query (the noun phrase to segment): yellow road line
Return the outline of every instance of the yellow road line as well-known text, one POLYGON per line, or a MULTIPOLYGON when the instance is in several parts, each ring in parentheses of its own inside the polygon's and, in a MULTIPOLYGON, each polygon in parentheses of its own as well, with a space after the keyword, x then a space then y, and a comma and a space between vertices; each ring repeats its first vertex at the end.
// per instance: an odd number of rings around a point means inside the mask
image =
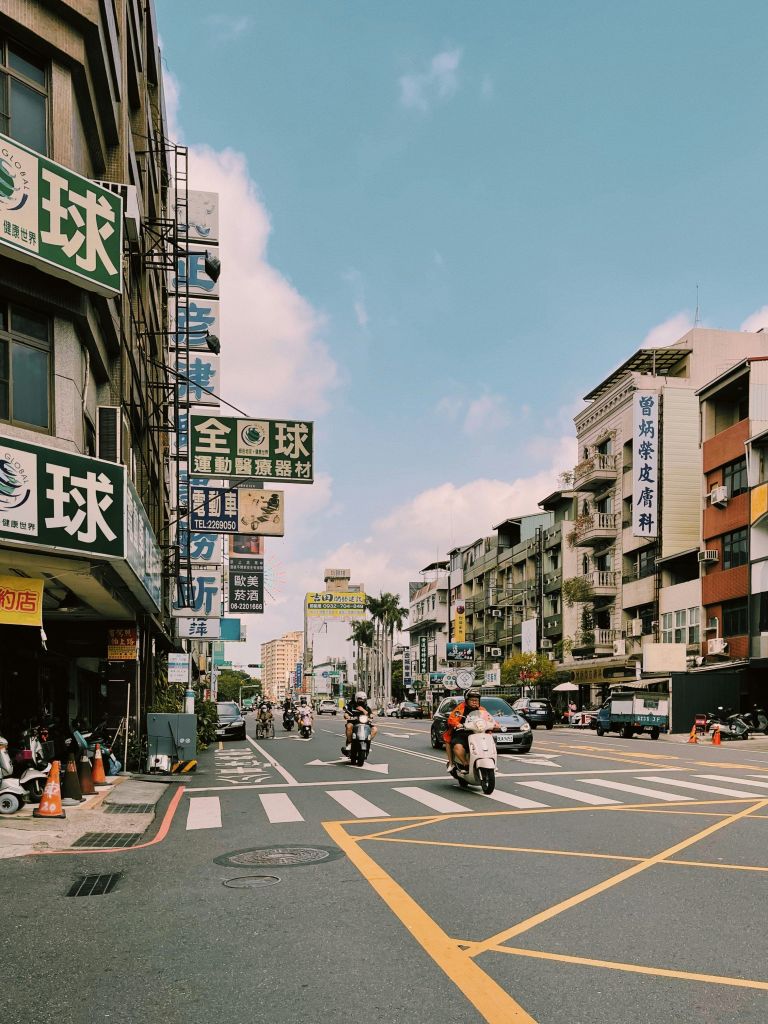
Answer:
POLYGON ((768 991, 768 982, 725 976, 714 975, 618 962, 608 961, 528 949, 503 946, 495 946, 490 951, 523 957, 610 969, 619 971, 691 981, 768 991))
POLYGON ((762 799, 723 820, 714 823, 698 833, 667 849, 628 868, 616 875, 584 890, 561 902, 477 944, 474 951, 467 955, 474 956, 521 934, 543 923, 609 889, 672 857, 677 853, 747 816, 753 811, 762 809, 768 806, 768 799, 762 799))
POLYGON ((399 884, 359 847, 358 841, 347 833, 337 822, 326 822, 324 826, 329 835, 410 933, 448 978, 458 986, 466 998, 477 1010, 488 1024, 536 1024, 535 1020, 503 989, 476 964, 467 958, 457 945, 399 884))
POLYGON ((768 867, 764 866, 741 865, 694 861, 680 860, 666 860, 664 864, 698 867, 738 871, 768 872, 768 867))

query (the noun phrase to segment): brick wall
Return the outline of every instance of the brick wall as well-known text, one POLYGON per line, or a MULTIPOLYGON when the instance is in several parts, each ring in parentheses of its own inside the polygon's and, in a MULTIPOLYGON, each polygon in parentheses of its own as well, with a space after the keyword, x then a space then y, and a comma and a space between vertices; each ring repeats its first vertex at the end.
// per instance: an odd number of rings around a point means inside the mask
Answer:
MULTIPOLYGON (((718 545, 711 543, 709 539, 748 525, 750 512, 749 505, 749 492, 731 498, 725 508, 720 509, 707 504, 704 510, 702 532, 705 548, 713 548, 718 545)), ((707 487, 709 491, 714 486, 722 483, 722 469, 719 473, 707 474, 707 487)))
POLYGON ((703 448, 703 470, 706 475, 721 466, 743 456, 745 452, 744 444, 750 434, 750 421, 745 419, 722 431, 704 443, 703 448))
POLYGON ((710 606, 718 605, 724 602, 747 596, 748 592, 749 572, 749 565, 743 565, 731 569, 708 572, 702 579, 702 605, 708 610, 708 614, 715 614, 709 610, 710 606))

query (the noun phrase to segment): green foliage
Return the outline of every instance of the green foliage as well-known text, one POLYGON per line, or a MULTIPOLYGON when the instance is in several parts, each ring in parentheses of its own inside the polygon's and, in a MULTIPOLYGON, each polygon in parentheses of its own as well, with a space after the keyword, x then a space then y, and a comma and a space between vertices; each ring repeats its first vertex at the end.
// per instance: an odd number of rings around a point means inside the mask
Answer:
POLYGON ((217 714, 216 703, 209 700, 195 699, 195 710, 197 717, 197 739, 198 749, 204 749, 215 741, 215 735, 218 718, 217 714))
MULTIPOLYGON (((159 669, 155 678, 154 699, 146 711, 157 713, 182 713, 184 708, 184 695, 186 687, 184 683, 168 683, 167 672, 163 669, 159 669)), ((217 716, 215 703, 197 698, 195 702, 195 710, 197 717, 197 744, 199 749, 205 749, 215 738, 215 732, 217 716)), ((132 760, 129 737, 129 762, 132 760)))
POLYGON ((592 588, 588 580, 583 576, 578 576, 566 579, 562 582, 562 599, 569 608, 578 603, 584 603, 592 601, 594 597, 592 588))
POLYGON ((240 688, 246 686, 250 688, 243 693, 243 697, 260 695, 261 691, 260 681, 244 671, 229 669, 220 669, 218 675, 218 699, 222 701, 240 701, 240 688), (251 688, 255 685, 259 685, 259 690, 251 688))
POLYGON ((555 663, 543 654, 517 652, 502 663, 501 670, 501 687, 506 687, 547 683, 554 681, 557 671, 555 663))

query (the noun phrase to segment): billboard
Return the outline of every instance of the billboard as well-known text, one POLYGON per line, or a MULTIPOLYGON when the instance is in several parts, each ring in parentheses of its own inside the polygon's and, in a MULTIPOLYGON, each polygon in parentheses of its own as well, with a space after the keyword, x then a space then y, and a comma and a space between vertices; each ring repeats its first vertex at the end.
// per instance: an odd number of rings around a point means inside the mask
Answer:
POLYGON ((452 642, 446 644, 446 658, 449 662, 470 663, 474 661, 475 651, 475 646, 474 642, 452 642))
POLYGON ((308 619, 313 618, 324 619, 331 618, 343 620, 348 620, 365 617, 366 608, 366 595, 361 592, 340 591, 342 592, 308 593, 305 597, 305 615, 308 619))
POLYGON ((284 536, 284 491, 261 489, 192 486, 191 491, 191 525, 193 532, 224 533, 269 536, 284 536))
POLYGON ((654 538, 658 536, 658 411, 659 395, 655 392, 638 392, 633 394, 633 454, 632 465, 633 483, 632 536, 654 538))
POLYGON ((228 610, 233 613, 259 614, 264 612, 264 563, 263 558, 240 557, 232 556, 229 561, 228 592, 229 605, 228 610))
POLYGON ((313 424, 309 422, 247 419, 193 414, 190 418, 190 473, 195 476, 204 477, 248 478, 256 480, 301 483, 313 483, 313 424))

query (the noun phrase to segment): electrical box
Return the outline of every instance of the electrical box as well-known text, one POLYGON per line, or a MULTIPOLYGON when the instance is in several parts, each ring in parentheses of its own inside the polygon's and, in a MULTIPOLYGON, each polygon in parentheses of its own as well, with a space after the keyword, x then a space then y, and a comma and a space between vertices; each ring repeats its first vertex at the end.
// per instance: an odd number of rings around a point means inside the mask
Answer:
POLYGON ((148 713, 147 718, 148 769, 152 771, 152 766, 159 763, 156 759, 169 757, 171 762, 193 759, 196 755, 196 742, 197 722, 196 715, 179 713, 148 713))

